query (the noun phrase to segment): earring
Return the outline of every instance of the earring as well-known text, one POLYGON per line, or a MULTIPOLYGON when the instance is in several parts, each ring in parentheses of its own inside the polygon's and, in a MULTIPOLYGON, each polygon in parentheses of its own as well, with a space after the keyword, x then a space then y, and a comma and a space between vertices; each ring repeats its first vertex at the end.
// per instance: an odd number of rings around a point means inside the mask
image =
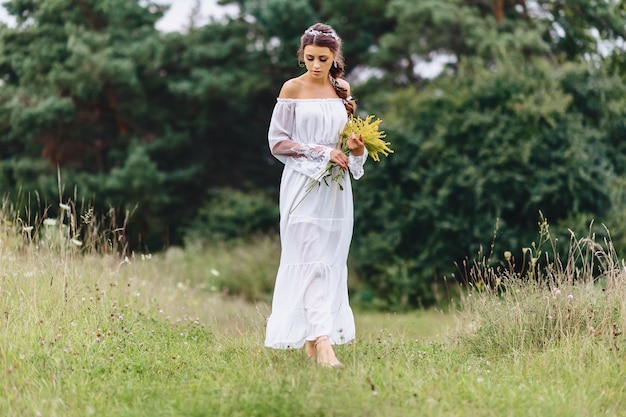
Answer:
POLYGON ((305 67, 305 66, 304 62, 303 62, 299 60, 298 61, 298 66, 301 67, 305 67))
POLYGON ((336 69, 337 68, 337 64, 336 60, 333 60, 333 65, 336 69))

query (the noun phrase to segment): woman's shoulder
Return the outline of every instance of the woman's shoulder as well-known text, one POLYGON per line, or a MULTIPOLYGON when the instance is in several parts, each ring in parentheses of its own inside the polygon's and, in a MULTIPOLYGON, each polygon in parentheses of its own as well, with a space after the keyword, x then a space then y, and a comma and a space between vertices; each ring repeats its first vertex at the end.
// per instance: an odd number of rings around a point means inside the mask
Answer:
POLYGON ((303 87, 302 81, 298 78, 293 78, 286 81, 283 85, 281 89, 279 94, 279 98, 290 99, 295 99, 300 98, 303 87))
MULTIPOLYGON (((307 92, 307 83, 300 77, 288 79, 283 85, 279 94, 279 99, 295 100, 300 99, 310 99, 314 98, 308 90, 307 92)), ((339 78, 336 81, 342 89, 350 93, 350 85, 345 79, 339 78)))

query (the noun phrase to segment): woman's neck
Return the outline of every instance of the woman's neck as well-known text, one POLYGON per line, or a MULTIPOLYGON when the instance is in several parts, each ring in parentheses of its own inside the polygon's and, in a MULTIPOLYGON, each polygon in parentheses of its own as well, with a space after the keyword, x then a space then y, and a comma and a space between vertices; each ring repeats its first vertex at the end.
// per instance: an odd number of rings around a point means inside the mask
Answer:
POLYGON ((307 73, 303 74, 306 81, 308 83, 315 86, 322 87, 328 85, 333 85, 330 81, 330 74, 329 74, 325 77, 312 77, 308 71, 307 73))

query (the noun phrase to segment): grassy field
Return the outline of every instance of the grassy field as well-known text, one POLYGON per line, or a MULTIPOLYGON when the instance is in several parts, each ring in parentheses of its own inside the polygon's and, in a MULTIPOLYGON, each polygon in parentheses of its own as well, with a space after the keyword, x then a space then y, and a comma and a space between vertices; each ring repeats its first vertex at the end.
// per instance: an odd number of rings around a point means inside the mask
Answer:
POLYGON ((252 274, 263 274, 271 282, 276 259, 266 260, 276 250, 274 244, 259 240, 249 247, 220 247, 171 252, 157 256, 135 254, 125 259, 103 250, 87 253, 81 242, 32 240, 31 231, 0 217, 0 416, 17 416, 465 416, 626 416, 626 365, 622 335, 626 298, 624 268, 607 256, 599 269, 605 271, 600 279, 573 281, 570 275, 590 268, 555 270, 548 286, 522 281, 501 271, 484 271, 485 283, 497 277, 506 289, 471 287, 448 313, 433 310, 399 314, 355 311, 358 339, 352 344, 336 348, 345 368, 331 371, 308 361, 302 351, 280 351, 263 348, 264 325, 270 309, 267 298, 256 303, 232 297, 218 290, 226 280, 244 280, 252 274))

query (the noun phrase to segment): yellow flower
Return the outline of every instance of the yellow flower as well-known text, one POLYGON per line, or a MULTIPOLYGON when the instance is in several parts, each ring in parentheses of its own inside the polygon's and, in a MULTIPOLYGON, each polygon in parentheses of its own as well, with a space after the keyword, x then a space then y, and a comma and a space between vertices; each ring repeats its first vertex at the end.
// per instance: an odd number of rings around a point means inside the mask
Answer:
POLYGON ((386 136, 385 132, 379 129, 380 119, 373 120, 375 115, 369 115, 364 119, 357 117, 351 117, 346 124, 343 131, 340 134, 342 145, 342 149, 347 150, 346 142, 351 136, 353 132, 356 137, 362 136, 366 148, 370 157, 375 161, 380 161, 379 152, 386 156, 395 152, 388 146, 392 144, 383 140, 386 136))
MULTIPOLYGON (((364 119, 357 117, 350 117, 340 134, 337 142, 344 154, 348 155, 350 152, 346 141, 354 134, 357 138, 361 136, 369 156, 376 162, 380 161, 379 152, 386 156, 395 152, 389 148, 390 143, 383 140, 386 136, 385 132, 379 129, 380 119, 373 120, 375 115, 369 115, 364 119)), ((343 191, 343 186, 340 181, 346 176, 346 171, 342 169, 332 171, 337 165, 333 162, 328 162, 326 167, 317 178, 312 179, 307 185, 305 194, 302 198, 291 210, 291 212, 297 208, 302 201, 316 186, 320 186, 322 181, 327 185, 331 182, 336 182, 339 189, 343 191)))

